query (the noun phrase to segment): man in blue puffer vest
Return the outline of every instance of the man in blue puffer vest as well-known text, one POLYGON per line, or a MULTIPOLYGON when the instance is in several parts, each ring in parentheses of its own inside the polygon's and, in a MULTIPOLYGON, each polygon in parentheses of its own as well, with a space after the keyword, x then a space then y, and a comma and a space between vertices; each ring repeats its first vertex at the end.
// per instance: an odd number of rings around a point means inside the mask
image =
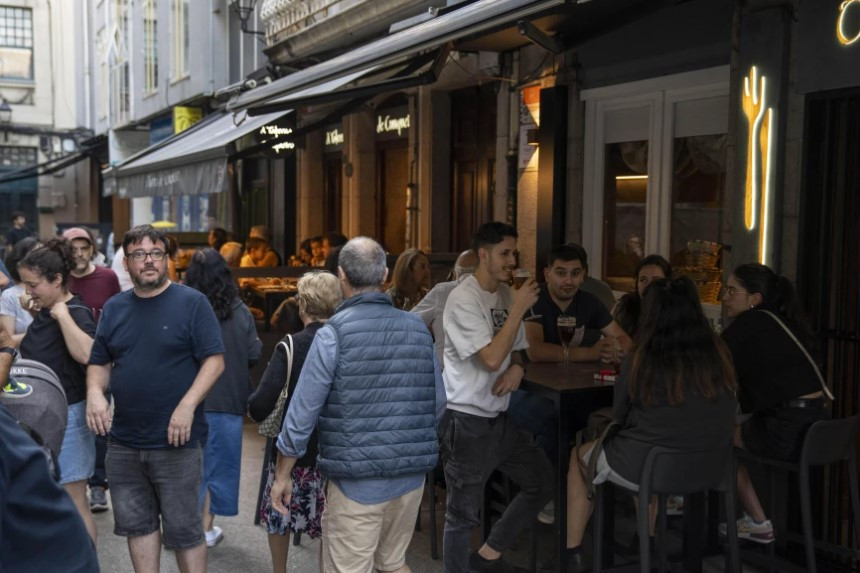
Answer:
POLYGON ((390 298, 379 290, 387 275, 384 249, 374 240, 359 236, 341 248, 337 267, 345 300, 332 318, 316 334, 289 405, 277 446, 280 452, 271 495, 273 508, 287 516, 292 485, 289 475, 296 460, 304 455, 308 440, 315 426, 319 424, 319 467, 328 480, 326 508, 322 518, 324 572, 329 573, 364 573, 371 571, 409 573, 405 558, 421 501, 425 474, 436 466, 438 455, 436 425, 445 409, 445 391, 431 335, 419 317, 393 308, 390 298))

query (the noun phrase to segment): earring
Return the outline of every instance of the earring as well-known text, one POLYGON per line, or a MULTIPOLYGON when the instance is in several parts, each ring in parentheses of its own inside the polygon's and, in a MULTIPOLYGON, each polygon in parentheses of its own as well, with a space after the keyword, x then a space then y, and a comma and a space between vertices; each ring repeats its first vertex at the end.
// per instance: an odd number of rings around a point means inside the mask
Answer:
POLYGON ((749 308, 752 309, 756 308, 755 307, 755 305, 751 304, 749 308))

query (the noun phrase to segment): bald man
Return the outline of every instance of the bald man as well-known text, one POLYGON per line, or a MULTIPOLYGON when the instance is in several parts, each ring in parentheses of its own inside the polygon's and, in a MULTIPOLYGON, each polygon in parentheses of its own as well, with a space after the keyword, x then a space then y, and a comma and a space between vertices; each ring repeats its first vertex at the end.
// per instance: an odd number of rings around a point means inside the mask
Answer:
POLYGON ((417 314, 431 330, 435 341, 434 345, 439 361, 440 367, 443 367, 444 338, 443 315, 446 302, 451 291, 457 286, 468 276, 474 273, 479 261, 475 252, 471 249, 460 253, 453 268, 455 280, 441 283, 434 286, 416 306, 412 308, 411 312, 417 314))

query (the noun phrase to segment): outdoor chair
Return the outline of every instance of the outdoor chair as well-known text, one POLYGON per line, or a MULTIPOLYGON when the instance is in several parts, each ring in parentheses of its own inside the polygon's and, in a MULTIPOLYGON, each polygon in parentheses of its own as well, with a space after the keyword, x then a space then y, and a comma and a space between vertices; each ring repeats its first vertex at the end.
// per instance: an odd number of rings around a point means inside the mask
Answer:
MULTIPOLYGON (((593 572, 604 571, 602 563, 604 521, 605 517, 604 488, 608 485, 639 497, 639 507, 637 524, 640 546, 640 561, 638 569, 643 573, 651 573, 651 559, 649 543, 649 513, 647 509, 652 497, 657 495, 658 507, 657 534, 658 538, 659 572, 666 571, 667 562, 666 547, 666 498, 670 495, 688 495, 715 490, 724 492, 725 509, 729 523, 735 523, 735 488, 725 484, 736 483, 736 474, 732 445, 697 451, 680 450, 656 446, 648 454, 641 474, 638 492, 609 482, 597 486, 593 521, 592 525, 594 545, 593 572)), ((740 573, 740 566, 737 531, 729 528, 729 553, 724 570, 740 573)), ((635 565, 611 570, 634 570, 635 565)))
MULTIPOLYGON (((817 573, 815 548, 854 559, 860 559, 860 551, 835 545, 814 539, 813 534, 812 501, 809 475, 811 467, 830 465, 843 461, 847 462, 848 468, 851 502, 856 534, 860 525, 860 503, 856 462, 856 438, 860 414, 844 419, 818 421, 812 425, 805 436, 798 463, 756 456, 744 450, 736 450, 739 459, 758 463, 764 468, 771 484, 777 470, 799 474, 799 486, 802 536, 784 530, 777 532, 777 539, 784 535, 786 539, 804 544, 807 567, 802 568, 778 558, 773 550, 774 543, 769 544, 767 556, 757 552, 744 551, 744 557, 758 564, 780 571, 792 570, 817 573)), ((775 507, 775 495, 770 495, 769 513, 773 515, 775 507)))

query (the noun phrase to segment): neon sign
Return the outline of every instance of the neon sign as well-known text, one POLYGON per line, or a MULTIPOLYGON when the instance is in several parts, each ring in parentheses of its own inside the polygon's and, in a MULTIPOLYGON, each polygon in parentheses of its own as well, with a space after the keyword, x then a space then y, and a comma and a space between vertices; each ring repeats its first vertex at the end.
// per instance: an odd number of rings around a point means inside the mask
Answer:
POLYGON ((848 8, 856 4, 857 12, 860 12, 860 0, 844 0, 840 6, 836 29, 837 38, 840 44, 848 46, 860 40, 860 26, 858 29, 852 36, 850 32, 846 32, 846 15, 848 12, 848 8))
POLYGON ((325 136, 325 145, 328 146, 340 145, 344 143, 344 134, 337 128, 333 128, 332 130, 326 131, 325 136))
POLYGON ((410 129, 410 116, 408 113, 402 117, 392 117, 389 115, 381 116, 380 114, 377 118, 377 125, 376 130, 377 134, 388 133, 396 131, 399 137, 402 135, 402 131, 410 129))
POLYGON ((747 147, 747 156, 744 204, 744 222, 747 230, 753 231, 759 225, 759 261, 765 265, 769 247, 770 221, 770 203, 772 191, 771 173, 773 166, 773 148, 774 110, 765 103, 768 96, 766 76, 759 76, 757 68, 753 65, 748 76, 744 78, 744 85, 742 97, 742 109, 749 127, 747 147), (758 225, 757 215, 762 223, 758 225))

